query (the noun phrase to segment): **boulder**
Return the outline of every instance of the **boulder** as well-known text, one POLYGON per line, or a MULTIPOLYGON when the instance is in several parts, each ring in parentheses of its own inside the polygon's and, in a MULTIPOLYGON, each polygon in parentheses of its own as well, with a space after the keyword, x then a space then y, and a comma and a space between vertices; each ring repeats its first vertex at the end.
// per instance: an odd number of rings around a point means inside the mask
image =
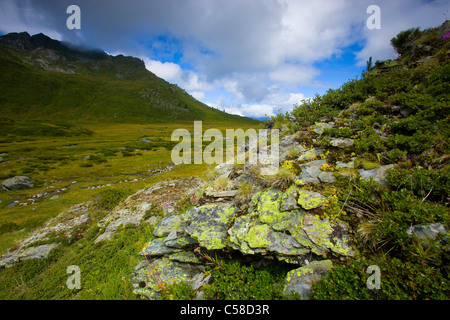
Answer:
POLYGON ((284 288, 283 293, 286 294, 298 293, 303 300, 307 300, 309 295, 311 294, 311 288, 312 284, 319 281, 322 277, 326 276, 332 267, 332 263, 331 260, 323 260, 321 261, 314 261, 300 268, 292 270, 288 272, 285 280, 285 284, 284 288))
POLYGON ((2 182, 2 187, 6 190, 10 191, 30 188, 34 188, 33 180, 29 177, 25 176, 16 176, 11 178, 10 178, 2 182))
POLYGON ((220 204, 218 205, 215 204, 211 205, 206 205, 188 210, 187 212, 183 214, 183 219, 186 224, 184 228, 186 234, 197 240, 200 246, 207 248, 208 250, 219 249, 226 247, 227 230, 232 220, 236 215, 237 209, 229 204, 220 204))

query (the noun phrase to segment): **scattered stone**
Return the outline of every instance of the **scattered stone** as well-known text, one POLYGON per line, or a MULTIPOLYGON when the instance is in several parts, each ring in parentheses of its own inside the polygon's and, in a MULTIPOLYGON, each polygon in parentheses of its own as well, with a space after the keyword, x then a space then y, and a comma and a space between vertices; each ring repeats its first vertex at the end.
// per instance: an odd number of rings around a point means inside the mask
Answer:
POLYGON ((393 168, 394 167, 393 163, 388 165, 381 166, 379 167, 371 170, 367 170, 361 169, 357 171, 360 173, 362 181, 363 180, 367 180, 373 177, 373 181, 377 183, 383 187, 387 187, 388 185, 386 179, 386 171, 393 168))
POLYGON ((55 200, 59 198, 59 195, 57 195, 50 197, 49 200, 55 200))
POLYGON ((1 156, 0 159, 0 163, 4 162, 5 161, 1 156))
POLYGON ((335 147, 341 148, 345 148, 353 146, 354 142, 354 139, 344 138, 338 137, 340 138, 335 138, 331 139, 330 144, 335 147))
POLYGON ((315 125, 311 126, 311 130, 319 135, 321 135, 324 131, 325 128, 330 129, 334 127, 334 123, 332 122, 328 123, 322 122, 316 122, 315 125))
POLYGON ((319 155, 323 154, 323 149, 319 148, 311 148, 310 150, 306 150, 298 159, 300 161, 310 161, 316 159, 319 155))
POLYGON ((29 177, 25 176, 15 176, 15 177, 7 179, 2 182, 2 187, 6 190, 10 191, 30 188, 34 188, 33 180, 29 177))
POLYGON ((322 165, 326 163, 326 160, 315 160, 300 165, 301 170, 302 168, 302 172, 299 177, 303 182, 308 183, 318 183, 320 182, 318 178, 319 174, 322 172, 320 168, 322 167, 322 165))
POLYGON ((322 172, 318 175, 318 179, 323 183, 334 183, 336 182, 336 178, 334 176, 332 172, 322 172))
POLYGON ((432 223, 434 224, 426 225, 420 225, 422 224, 412 226, 407 230, 407 234, 410 235, 414 235, 425 241, 429 239, 433 240, 437 240, 439 234, 446 234, 447 232, 443 224, 439 223, 432 223))
POLYGON ((354 168, 354 162, 356 158, 357 157, 354 157, 350 159, 352 160, 346 163, 339 161, 336 162, 336 167, 341 168, 354 168))
POLYGON ((332 263, 331 260, 324 260, 320 261, 314 261, 300 268, 292 270, 288 272, 285 280, 285 284, 283 292, 285 294, 291 294, 295 292, 299 294, 302 300, 307 300, 309 295, 311 294, 311 288, 312 284, 319 281, 322 277, 326 276, 332 267, 332 263))

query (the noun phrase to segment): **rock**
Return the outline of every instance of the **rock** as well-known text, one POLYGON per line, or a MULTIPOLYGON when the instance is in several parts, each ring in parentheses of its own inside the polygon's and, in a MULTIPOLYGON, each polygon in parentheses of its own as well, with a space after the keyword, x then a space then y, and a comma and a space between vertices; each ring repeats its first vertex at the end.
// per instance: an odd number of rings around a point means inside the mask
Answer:
POLYGON ((145 210, 140 210, 122 209, 117 211, 116 211, 102 219, 98 224, 101 227, 106 226, 104 233, 100 235, 96 238, 95 243, 105 240, 110 240, 114 235, 116 231, 119 226, 125 226, 129 224, 139 225, 145 214, 145 210))
POLYGON ((29 177, 25 176, 15 176, 15 177, 7 179, 2 182, 2 187, 7 190, 17 190, 29 188, 34 188, 33 180, 29 177))
POLYGON ((213 204, 214 205, 206 205, 188 210, 183 216, 183 218, 186 223, 184 229, 187 234, 198 241, 201 246, 206 248, 209 250, 226 248, 227 230, 232 218, 235 216, 237 209, 229 204, 221 204, 217 205, 213 204))
POLYGON ((331 260, 322 260, 320 261, 314 261, 300 268, 292 270, 288 272, 285 280, 285 284, 283 294, 291 294, 295 292, 298 293, 303 300, 307 300, 309 295, 311 294, 311 288, 312 284, 319 281, 322 277, 326 276, 332 267, 332 263, 331 260))
POLYGON ((3 255, 0 261, 0 268, 6 268, 11 266, 19 262, 24 260, 35 259, 40 259, 47 258, 51 251, 59 245, 56 243, 52 243, 50 244, 46 244, 34 247, 29 247, 24 249, 20 249, 12 252, 8 252, 3 255))
POLYGON ((334 127, 334 123, 328 123, 316 122, 315 125, 311 126, 311 130, 319 135, 320 135, 323 133, 325 128, 329 129, 334 127))
POLYGON ((407 230, 407 234, 410 235, 414 235, 421 239, 425 241, 429 239, 433 240, 437 240, 439 234, 446 234, 447 232, 443 224, 439 223, 432 223, 434 224, 426 225, 420 225, 422 224, 412 226, 407 230))
POLYGON ((50 197, 49 200, 55 200, 59 198, 59 195, 57 195, 50 197))
POLYGON ((212 197, 217 198, 225 198, 234 197, 238 194, 238 190, 225 190, 227 191, 222 191, 216 192, 212 194, 212 197))
POLYGON ((373 177, 373 181, 386 188, 388 185, 387 186, 386 175, 386 171, 395 167, 392 163, 388 165, 381 166, 379 167, 371 170, 367 170, 361 169, 357 171, 360 173, 362 181, 363 180, 367 180, 373 177))
POLYGON ((353 146, 354 142, 354 139, 344 138, 332 138, 330 142, 331 145, 335 147, 341 148, 345 148, 353 146))
POLYGON ((215 167, 215 171, 216 170, 221 174, 227 173, 231 172, 234 166, 235 160, 236 159, 233 159, 226 162, 220 164, 215 167))
POLYGON ((350 256, 354 255, 354 251, 350 245, 350 238, 348 234, 348 226, 342 222, 331 222, 327 219, 322 219, 315 215, 304 212, 298 205, 294 206, 289 199, 301 194, 307 192, 310 200, 300 202, 308 208, 319 206, 326 199, 321 195, 312 191, 302 190, 295 190, 295 186, 283 192, 272 189, 261 191, 252 196, 249 207, 249 213, 236 218, 234 223, 228 231, 230 242, 229 246, 246 254, 275 254, 278 259, 287 261, 291 263, 298 263, 310 252, 321 255, 331 251, 339 255, 350 256), (285 210, 289 208, 298 208, 288 211, 280 211, 281 207, 285 210))
POLYGON ((190 283, 192 287, 195 280, 195 285, 199 285, 199 279, 202 277, 205 267, 201 265, 176 261, 166 257, 162 257, 161 259, 155 259, 150 262, 146 260, 142 260, 135 268, 132 276, 130 280, 134 288, 134 293, 138 294, 149 299, 154 300, 159 298, 164 287, 170 284, 177 283, 184 281, 190 283))
POLYGON ((336 182, 336 178, 334 176, 332 172, 322 172, 318 175, 318 179, 323 183, 334 183, 336 182))
POLYGON ((302 172, 299 177, 303 182, 308 183, 318 183, 320 182, 318 178, 319 174, 323 171, 320 170, 321 166, 326 163, 326 160, 315 160, 300 165, 302 172))
POLYGON ((341 168, 354 168, 354 162, 356 158, 356 157, 350 159, 352 159, 352 160, 346 163, 339 161, 336 162, 336 167, 341 168))
POLYGON ((323 149, 319 148, 311 148, 310 150, 306 150, 298 159, 300 161, 310 161, 316 158, 321 154, 323 154, 323 149))
POLYGON ((313 191, 305 190, 299 190, 298 193, 298 203, 303 209, 308 210, 313 209, 319 207, 324 203, 326 202, 326 198, 322 195, 319 193, 313 191))
POLYGON ((1 156, 0 159, 0 163, 4 162, 4 160, 1 156))

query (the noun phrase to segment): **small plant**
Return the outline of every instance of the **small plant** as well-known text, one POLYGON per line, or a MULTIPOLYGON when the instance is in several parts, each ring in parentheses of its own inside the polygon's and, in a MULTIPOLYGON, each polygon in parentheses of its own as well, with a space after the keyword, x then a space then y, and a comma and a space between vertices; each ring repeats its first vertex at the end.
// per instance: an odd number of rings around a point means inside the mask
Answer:
POLYGON ((122 189, 116 189, 110 188, 112 189, 107 189, 103 191, 98 194, 99 198, 97 201, 97 206, 102 209, 107 210, 111 210, 115 208, 120 202, 132 193, 128 190, 122 189))
POLYGON ((242 202, 246 202, 251 196, 253 193, 253 185, 247 182, 245 182, 241 184, 238 189, 238 197, 237 195, 238 200, 242 202))
POLYGON ((277 173, 276 173, 272 175, 260 175, 260 178, 267 187, 275 188, 279 189, 284 190, 290 186, 295 179, 296 177, 295 173, 291 170, 287 168, 282 167, 278 169, 277 173))

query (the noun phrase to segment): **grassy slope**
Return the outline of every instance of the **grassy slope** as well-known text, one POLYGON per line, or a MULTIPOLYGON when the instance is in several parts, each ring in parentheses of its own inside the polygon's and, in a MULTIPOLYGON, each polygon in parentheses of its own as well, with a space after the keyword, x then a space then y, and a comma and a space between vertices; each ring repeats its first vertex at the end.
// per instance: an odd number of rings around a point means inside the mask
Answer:
POLYGON ((84 122, 103 123, 152 123, 202 120, 208 122, 227 124, 257 124, 256 120, 228 114, 210 107, 194 99, 183 90, 157 77, 148 71, 141 65, 137 65, 133 58, 121 57, 109 57, 99 62, 90 62, 74 61, 49 63, 51 67, 75 70, 75 74, 45 71, 36 64, 35 59, 46 59, 36 54, 4 47, 0 47, 0 80, 2 87, 0 94, 0 118, 19 120, 39 119, 68 121, 74 123, 84 122))

